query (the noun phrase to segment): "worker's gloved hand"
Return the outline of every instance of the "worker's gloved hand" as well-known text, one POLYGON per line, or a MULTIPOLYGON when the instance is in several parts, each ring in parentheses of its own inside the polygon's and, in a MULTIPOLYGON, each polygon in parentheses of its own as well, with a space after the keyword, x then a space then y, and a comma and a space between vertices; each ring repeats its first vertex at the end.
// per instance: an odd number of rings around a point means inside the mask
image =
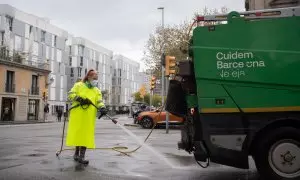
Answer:
POLYGON ((101 107, 103 108, 100 108, 99 112, 100 112, 102 116, 107 114, 108 112, 108 111, 105 107, 101 107))
POLYGON ((75 101, 77 101, 82 105, 88 105, 93 103, 87 98, 83 98, 79 96, 78 95, 75 99, 75 101))
POLYGON ((93 103, 87 98, 83 100, 83 105, 88 105, 93 103))
POLYGON ((77 96, 77 98, 76 96, 74 100, 80 103, 81 104, 83 104, 85 100, 85 99, 79 96, 77 96))

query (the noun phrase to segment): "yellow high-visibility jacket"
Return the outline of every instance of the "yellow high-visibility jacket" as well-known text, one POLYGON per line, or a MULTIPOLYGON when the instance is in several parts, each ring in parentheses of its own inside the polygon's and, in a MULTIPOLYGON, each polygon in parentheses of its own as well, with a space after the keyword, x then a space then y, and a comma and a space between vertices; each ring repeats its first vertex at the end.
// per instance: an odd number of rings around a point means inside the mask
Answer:
MULTIPOLYGON (((70 110, 70 113, 67 133, 66 142, 66 146, 84 146, 91 149, 95 149, 95 125, 96 121, 97 109, 93 105, 89 105, 87 108, 85 104, 83 107, 79 106, 74 108, 70 110)), ((83 82, 77 82, 69 92, 68 97, 72 102, 72 108, 80 103, 74 100, 77 95, 83 98, 88 98, 92 102, 99 108, 106 106, 102 101, 102 94, 100 90, 96 87, 89 88, 87 84, 83 82)))

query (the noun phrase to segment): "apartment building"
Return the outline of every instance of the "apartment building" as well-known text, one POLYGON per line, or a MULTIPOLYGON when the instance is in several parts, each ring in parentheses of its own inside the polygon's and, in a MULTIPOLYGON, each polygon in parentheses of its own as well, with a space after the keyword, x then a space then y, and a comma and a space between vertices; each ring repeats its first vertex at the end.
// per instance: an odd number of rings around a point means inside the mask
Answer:
POLYGON ((133 103, 133 93, 138 91, 141 85, 139 82, 140 82, 139 72, 140 64, 122 55, 116 54, 113 59, 114 63, 114 69, 112 81, 112 105, 116 107, 117 108, 124 106, 129 106, 132 101, 133 103))
POLYGON ((245 9, 248 11, 254 10, 267 9, 276 8, 289 7, 300 6, 300 0, 246 0, 245 3, 245 9))
POLYGON ((98 73, 98 81, 99 79, 98 86, 102 92, 104 101, 106 105, 110 105, 112 100, 111 94, 113 73, 113 52, 107 49, 84 38, 80 37, 75 37, 69 34, 69 38, 66 43, 68 48, 67 49, 68 59, 66 71, 67 77, 67 86, 68 92, 74 84, 78 79, 82 79, 86 74, 89 69, 95 69, 98 73))
POLYGON ((52 83, 48 88, 50 89, 42 89, 43 92, 48 92, 48 97, 47 99, 52 113, 55 113, 56 107, 65 107, 66 96, 65 93, 66 88, 65 84, 66 80, 64 58, 66 57, 65 52, 65 42, 68 36, 67 32, 50 24, 49 20, 30 14, 21 11, 7 4, 0 4, 0 12, 2 16, 1 23, 1 45, 7 47, 10 55, 16 54, 21 56, 26 60, 23 62, 30 66, 42 67, 45 64, 50 64, 50 69, 49 80, 50 78, 52 83))

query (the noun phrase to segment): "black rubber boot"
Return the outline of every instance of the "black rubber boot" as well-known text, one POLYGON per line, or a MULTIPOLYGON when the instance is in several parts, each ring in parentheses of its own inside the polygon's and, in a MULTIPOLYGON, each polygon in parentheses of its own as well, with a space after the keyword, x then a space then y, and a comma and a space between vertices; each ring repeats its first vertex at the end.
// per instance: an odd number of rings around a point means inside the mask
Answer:
POLYGON ((79 146, 76 146, 75 153, 73 157, 75 161, 78 161, 79 160, 79 156, 80 148, 79 146))
POLYGON ((85 165, 89 164, 89 161, 84 159, 86 158, 85 157, 86 147, 81 147, 80 150, 80 154, 78 162, 82 164, 86 164, 85 165))

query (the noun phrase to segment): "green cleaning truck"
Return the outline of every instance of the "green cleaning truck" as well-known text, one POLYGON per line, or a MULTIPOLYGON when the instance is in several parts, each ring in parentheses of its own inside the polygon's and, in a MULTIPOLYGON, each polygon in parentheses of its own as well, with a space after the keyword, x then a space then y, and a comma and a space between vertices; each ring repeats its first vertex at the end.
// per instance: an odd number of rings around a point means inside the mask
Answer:
POLYGON ((234 11, 227 14, 212 16, 197 17, 196 21, 198 25, 193 31, 192 37, 189 42, 189 60, 177 61, 177 72, 170 82, 166 104, 166 110, 171 113, 186 118, 181 131, 181 140, 178 144, 179 148, 194 154, 195 159, 200 165, 205 167, 203 162, 211 162, 244 169, 249 169, 249 157, 253 157, 257 170, 265 179, 276 180, 300 180, 300 7, 284 8, 242 12, 238 13, 234 11), (200 26, 201 22, 207 24, 200 26))

